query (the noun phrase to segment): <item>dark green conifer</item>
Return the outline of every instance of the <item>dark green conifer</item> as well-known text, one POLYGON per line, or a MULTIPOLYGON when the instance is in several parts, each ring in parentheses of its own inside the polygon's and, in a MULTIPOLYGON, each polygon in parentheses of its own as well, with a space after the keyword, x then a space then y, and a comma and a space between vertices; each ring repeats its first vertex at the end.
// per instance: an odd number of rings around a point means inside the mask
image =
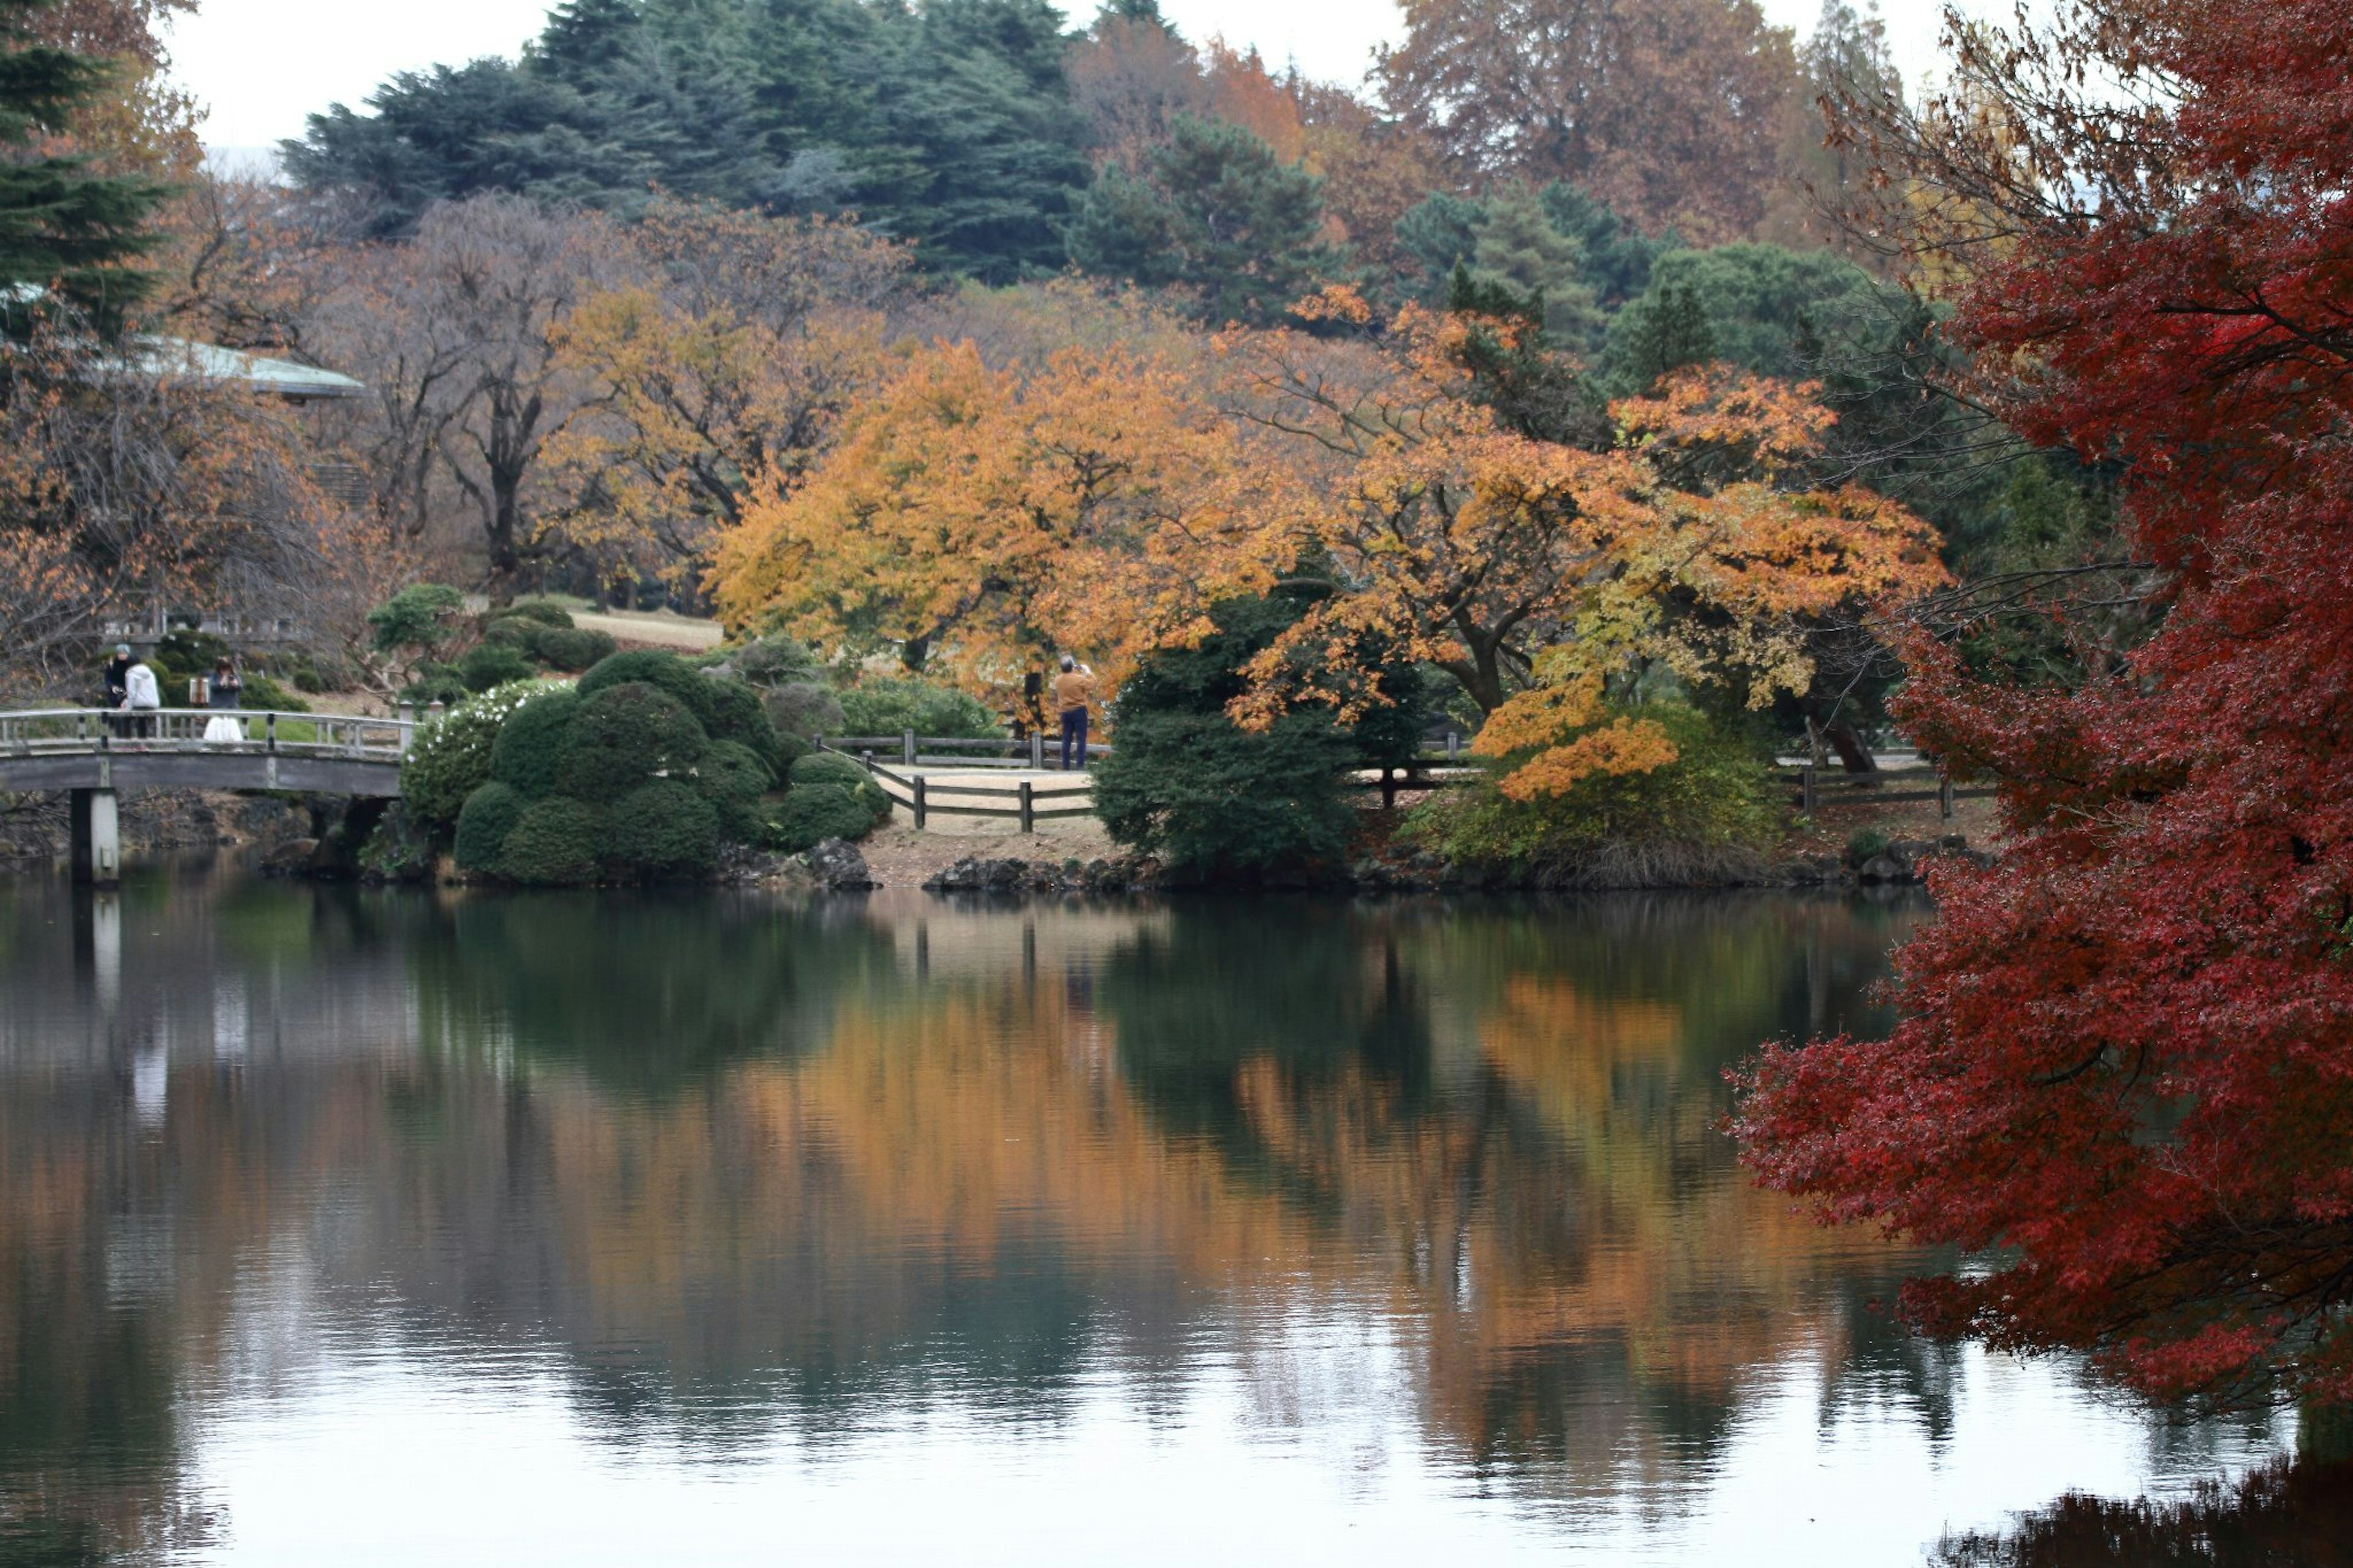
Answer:
POLYGON ((125 265, 150 248, 155 240, 146 226, 168 188, 150 179, 100 175, 79 156, 23 156, 35 138, 64 130, 74 110, 103 98, 114 78, 110 63, 33 42, 30 22, 51 0, 0 0, 0 307, 12 327, 22 327, 44 289, 72 304, 108 331, 119 328, 123 310, 151 287, 146 274, 125 265))

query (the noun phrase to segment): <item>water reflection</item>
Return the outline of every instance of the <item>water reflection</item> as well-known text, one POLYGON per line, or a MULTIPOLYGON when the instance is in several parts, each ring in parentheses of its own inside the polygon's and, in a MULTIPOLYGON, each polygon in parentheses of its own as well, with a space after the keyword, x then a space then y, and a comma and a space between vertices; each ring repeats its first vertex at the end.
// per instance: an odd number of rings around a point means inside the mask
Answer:
MULTIPOLYGON (((1766 1035, 1884 1025, 1867 998, 1888 943, 1925 914, 1915 903, 1627 898, 1573 905, 1258 903, 962 908, 919 897, 791 906, 759 898, 438 897, 256 885, 226 868, 178 867, 95 902, 44 883, 0 886, 0 1557, 79 1563, 113 1552, 233 1557, 274 1506, 234 1478, 259 1410, 300 1411, 329 1441, 396 1408, 372 1378, 419 1379, 514 1425, 551 1394, 562 1439, 637 1477, 827 1460, 849 1474, 887 1451, 936 1468, 1011 1451, 1050 1485, 1057 1447, 1132 1424, 1167 1458, 1212 1430, 1220 1464, 1275 1436, 1391 1496, 1427 1487, 1427 1516, 1461 1531, 1482 1496, 1511 1500, 1493 1539, 1533 1544, 1715 1508, 1767 1425, 1809 1408, 1825 1454, 1860 1421, 1925 1434, 1933 1467, 1954 1444, 1963 1361, 1898 1332, 1872 1306, 1912 1259, 1864 1237, 1816 1231, 1742 1182, 1720 1132, 1724 1067, 1766 1035)), ((2270 1451, 2270 1432, 2200 1433, 2221 1460, 2270 1451)))

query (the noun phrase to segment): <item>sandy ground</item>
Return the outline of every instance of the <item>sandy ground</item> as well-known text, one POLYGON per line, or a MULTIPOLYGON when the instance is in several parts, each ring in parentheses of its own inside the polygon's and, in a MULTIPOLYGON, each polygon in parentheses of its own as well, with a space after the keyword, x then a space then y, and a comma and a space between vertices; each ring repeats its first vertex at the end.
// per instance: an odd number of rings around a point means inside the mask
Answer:
MULTIPOLYGON (((932 811, 926 831, 913 828, 912 812, 901 806, 891 822, 860 845, 875 881, 884 887, 916 886, 966 856, 1039 861, 1094 860, 1121 853, 1092 817, 1039 820, 1033 834, 1022 835, 1014 818, 957 816, 932 811)), ((1067 808, 1086 803, 1086 795, 1062 793, 1076 780, 1069 774, 1018 769, 915 769, 927 782, 927 799, 934 805, 965 805, 1010 809, 1015 804, 1009 797, 958 795, 958 784, 1008 790, 1026 778, 1036 785, 1038 809, 1067 808)))
POLYGON ((715 621, 690 618, 665 612, 575 611, 572 617, 577 628, 605 631, 621 643, 669 647, 694 653, 707 652, 723 641, 723 630, 715 621))

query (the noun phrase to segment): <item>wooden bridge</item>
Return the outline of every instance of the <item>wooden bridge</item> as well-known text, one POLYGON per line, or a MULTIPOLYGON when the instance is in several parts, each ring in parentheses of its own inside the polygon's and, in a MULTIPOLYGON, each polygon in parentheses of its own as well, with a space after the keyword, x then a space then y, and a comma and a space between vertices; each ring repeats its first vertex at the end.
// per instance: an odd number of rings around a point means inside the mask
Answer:
POLYGON ((417 730, 413 721, 269 711, 50 710, 0 713, 0 793, 69 793, 76 879, 107 885, 119 879, 121 862, 117 792, 125 789, 186 788, 234 791, 289 791, 387 798, 400 794, 400 765, 417 730), (234 720, 240 738, 206 738, 213 721, 234 720))

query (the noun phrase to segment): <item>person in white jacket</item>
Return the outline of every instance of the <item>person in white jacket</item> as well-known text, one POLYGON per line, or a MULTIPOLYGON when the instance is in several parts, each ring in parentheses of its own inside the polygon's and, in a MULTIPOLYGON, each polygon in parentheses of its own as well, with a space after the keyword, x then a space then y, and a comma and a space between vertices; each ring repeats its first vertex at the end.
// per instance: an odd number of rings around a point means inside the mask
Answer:
POLYGON ((133 716, 130 721, 130 734, 141 738, 150 738, 153 732, 153 716, 161 708, 159 683, 153 670, 145 661, 133 662, 126 676, 122 710, 133 716))

